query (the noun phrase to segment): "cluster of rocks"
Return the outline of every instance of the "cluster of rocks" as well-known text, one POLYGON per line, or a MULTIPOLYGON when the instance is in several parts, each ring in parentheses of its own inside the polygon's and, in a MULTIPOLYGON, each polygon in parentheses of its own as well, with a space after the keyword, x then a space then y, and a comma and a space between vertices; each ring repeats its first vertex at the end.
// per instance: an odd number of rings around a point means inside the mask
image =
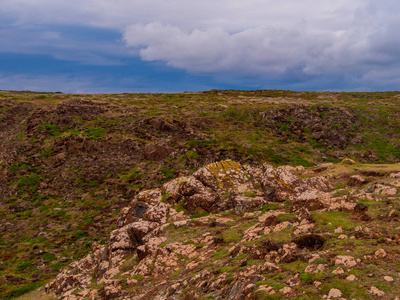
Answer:
MULTIPOLYGON (((302 179, 293 173, 305 171, 302 167, 295 168, 287 166, 275 168, 267 164, 259 168, 241 165, 232 161, 221 161, 202 168, 189 177, 181 177, 164 184, 161 189, 141 191, 131 202, 129 206, 122 209, 117 222, 118 228, 111 232, 109 243, 105 245, 93 244, 91 253, 81 260, 73 263, 59 274, 56 279, 47 285, 45 289, 53 291, 62 299, 158 299, 197 299, 200 294, 211 295, 216 299, 250 299, 257 294, 271 295, 278 292, 288 298, 298 295, 301 282, 298 274, 289 279, 286 286, 277 290, 266 283, 260 285, 255 283, 266 281, 266 277, 282 272, 279 263, 288 263, 300 260, 309 262, 303 272, 312 274, 329 271, 329 265, 318 263, 320 256, 330 256, 336 268, 332 273, 339 276, 346 275, 346 280, 351 281, 357 280, 356 276, 347 273, 354 267, 366 263, 349 255, 336 255, 328 250, 320 250, 327 239, 334 237, 331 233, 314 233, 315 223, 311 211, 349 211, 363 213, 363 208, 357 203, 357 199, 377 196, 381 193, 393 194, 392 186, 378 185, 361 190, 357 193, 340 197, 333 197, 332 184, 329 177, 318 176, 302 179), (221 242, 220 238, 207 229, 223 224, 231 224, 231 228, 240 227, 226 211, 243 214, 243 218, 256 220, 255 224, 244 231, 238 242, 227 250, 226 255, 233 259, 243 256, 264 261, 262 265, 245 265, 240 271, 233 274, 213 272, 204 267, 204 262, 217 255, 221 242), (206 228, 203 233, 186 243, 169 241, 166 232, 172 228, 206 228), (291 228, 291 241, 276 243, 266 239, 259 243, 251 243, 263 237, 283 231, 291 228), (265 212, 254 210, 272 203, 279 208, 265 212), (291 203, 290 209, 295 218, 286 219, 279 217, 287 214, 286 203, 291 203), (191 219, 189 214, 213 213, 212 215, 191 219)), ((341 290, 333 289, 324 298, 331 299, 343 298, 341 290)), ((374 234, 370 229, 358 227, 352 236, 374 234)), ((371 295, 379 296, 384 292, 373 286, 370 290, 371 295)), ((382 249, 375 253, 376 260, 389 255, 382 249)), ((343 228, 338 227, 333 234, 344 234, 343 228)), ((315 280, 314 285, 318 288, 322 283, 315 280)))
POLYGON ((357 139, 356 133, 354 127, 358 125, 359 121, 355 113, 351 110, 346 108, 330 107, 319 105, 312 106, 304 105, 293 105, 286 108, 262 112, 261 115, 268 127, 273 128, 275 132, 281 135, 292 135, 301 140, 306 140, 310 137, 317 141, 327 145, 332 145, 340 149, 345 149, 350 142, 355 143, 361 143, 361 140, 357 139))

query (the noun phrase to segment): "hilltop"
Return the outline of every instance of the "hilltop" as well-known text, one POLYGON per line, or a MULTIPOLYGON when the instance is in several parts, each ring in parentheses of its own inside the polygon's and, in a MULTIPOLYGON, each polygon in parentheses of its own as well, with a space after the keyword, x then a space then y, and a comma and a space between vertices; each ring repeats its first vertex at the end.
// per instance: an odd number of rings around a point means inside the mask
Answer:
MULTIPOLYGON (((350 177, 357 174, 367 178, 354 193, 358 193, 397 172, 400 159, 400 92, 367 93, 298 92, 269 90, 251 91, 215 91, 174 94, 68 94, 1 91, 0 99, 0 295, 7 300, 45 284, 70 263, 85 257, 91 251, 94 242, 101 247, 110 243, 109 236, 122 226, 121 213, 146 190, 156 191, 175 178, 183 177, 190 178, 195 172, 215 162, 230 160, 244 167, 259 168, 264 175, 264 163, 276 167, 285 165, 306 167, 299 176, 307 176, 327 163, 335 164, 321 173, 329 178, 324 193, 353 193, 348 186, 350 177), (340 170, 344 158, 350 158, 357 162, 358 169, 340 170)), ((246 190, 246 197, 261 198, 259 203, 239 210, 234 206, 218 204, 214 208, 174 207, 185 214, 185 219, 196 220, 205 228, 216 225, 209 235, 222 239, 222 248, 241 243, 246 230, 258 224, 256 220, 272 210, 278 219, 277 225, 286 222, 295 223, 296 211, 291 208, 293 198, 278 202, 275 193, 257 188, 246 190), (242 224, 233 240, 226 241, 215 232, 231 226, 229 222, 238 222, 242 224), (214 224, 212 220, 226 217, 228 225, 214 224)), ((353 201, 363 200, 368 209, 367 218, 358 220, 343 228, 349 239, 357 226, 370 228, 369 222, 377 222, 377 226, 385 226, 386 213, 396 210, 391 215, 396 229, 397 193, 381 196, 384 201, 359 198, 353 201)), ((205 243, 198 235, 189 243, 193 221, 186 227, 168 227, 172 234, 177 231, 183 240, 170 239, 170 243, 188 243, 195 246, 205 243)), ((233 274, 248 266, 243 261, 258 260, 246 256, 238 265, 227 264, 228 251, 221 254, 221 267, 233 267, 229 272, 233 274)), ((287 237, 277 238, 270 250, 279 252, 282 247, 292 241, 291 231, 287 237)), ((380 243, 390 239, 396 242, 396 231, 390 229, 373 238, 380 243)), ((176 282, 187 279, 186 274, 176 274, 176 282)), ((329 245, 329 239, 324 235, 323 249, 329 245)), ((329 259, 322 256, 321 265, 329 264, 329 259)), ((315 214, 311 209, 310 214, 319 229, 315 214)), ((333 234, 333 226, 321 230, 333 234)), ((388 264, 397 272, 395 263, 390 260, 388 264)), ((336 218, 354 218, 351 213, 336 218)), ((126 278, 118 272, 119 279, 123 284, 126 278)), ((388 188, 397 188, 389 179, 388 188)), ((312 276, 307 282, 319 281, 312 276)), ((205 266, 203 270, 211 272, 212 268, 205 266)), ((282 285, 288 272, 280 279, 282 285)), ((209 248, 218 251, 214 244, 209 248)), ((234 277, 227 286, 235 283, 234 277)), ((327 209, 326 204, 318 210, 327 209)), ((249 263, 249 267, 260 265, 249 263)), ((353 251, 352 246, 344 249, 353 251)))

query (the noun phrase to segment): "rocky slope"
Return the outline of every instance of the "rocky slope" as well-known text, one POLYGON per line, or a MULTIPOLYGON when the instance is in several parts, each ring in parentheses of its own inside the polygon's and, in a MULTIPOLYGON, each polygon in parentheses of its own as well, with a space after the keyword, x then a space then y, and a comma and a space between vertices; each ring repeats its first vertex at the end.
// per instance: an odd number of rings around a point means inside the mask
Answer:
POLYGON ((324 164, 313 170, 287 166, 275 168, 270 165, 252 167, 231 161, 222 161, 205 166, 189 177, 181 177, 166 183, 159 189, 141 191, 121 212, 118 219, 118 228, 111 232, 109 241, 103 245, 93 243, 91 252, 83 259, 73 263, 45 287, 48 291, 54 290, 61 299, 294 299, 370 299, 374 298, 393 299, 398 295, 400 226, 399 210, 400 164, 379 179, 385 183, 376 183, 366 171, 346 178, 347 187, 334 189, 333 177, 317 175, 334 173, 338 166, 324 164), (386 219, 382 225, 375 222, 382 218, 386 219))
MULTIPOLYGON (((400 92, 360 93, 300 92, 268 90, 252 91, 215 91, 174 94, 116 94, 106 95, 46 93, 0 91, 0 298, 11 299, 44 285, 56 277, 59 271, 72 262, 83 258, 90 252, 93 242, 103 245, 108 242, 109 236, 117 227, 120 213, 142 190, 154 190, 176 178, 184 177, 189 178, 199 169, 214 162, 229 160, 267 172, 260 167, 266 163, 276 167, 284 165, 314 167, 323 163, 338 163, 348 156, 360 163, 398 163, 400 159, 400 92)), ((259 174, 243 180, 240 190, 223 192, 226 186, 217 191, 210 186, 191 186, 198 181, 186 183, 185 204, 173 195, 164 202, 179 211, 184 209, 190 217, 200 217, 206 213, 214 214, 223 211, 258 210, 272 201, 273 187, 264 184, 259 174), (233 198, 232 194, 240 193, 241 198, 233 198)), ((329 183, 345 187, 347 178, 342 173, 355 175, 359 172, 352 169, 330 175, 329 183)), ((363 175, 378 180, 381 173, 388 175, 377 164, 363 175)), ((274 194, 275 199, 293 201, 282 189, 280 194, 274 194)))

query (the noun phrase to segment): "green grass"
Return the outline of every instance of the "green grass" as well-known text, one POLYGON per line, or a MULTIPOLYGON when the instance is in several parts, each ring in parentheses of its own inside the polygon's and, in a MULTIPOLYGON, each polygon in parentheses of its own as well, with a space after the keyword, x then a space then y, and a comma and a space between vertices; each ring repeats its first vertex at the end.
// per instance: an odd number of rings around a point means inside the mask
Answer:
POLYGON ((38 288, 43 284, 39 282, 36 283, 31 283, 14 289, 7 294, 4 298, 6 300, 15 298, 21 296, 34 290, 38 288))
MULTIPOLYGON (((0 106, 0 123, 7 124, 8 138, 0 141, 0 146, 13 154, 0 164, 0 174, 5 170, 4 182, 5 196, 1 195, 0 218, 23 227, 19 232, 3 232, 0 238, 0 254, 4 261, 0 277, 24 271, 28 274, 45 260, 46 267, 55 271, 62 267, 61 259, 71 257, 78 258, 87 254, 94 239, 105 244, 121 208, 127 205, 141 189, 158 188, 165 182, 178 176, 189 176, 200 167, 213 160, 231 159, 252 165, 260 165, 264 163, 312 166, 325 162, 338 161, 338 157, 353 157, 359 164, 352 166, 333 166, 320 175, 355 174, 356 170, 380 170, 385 174, 399 170, 397 166, 367 165, 363 163, 398 163, 400 156, 400 124, 396 118, 400 112, 399 92, 358 93, 354 92, 335 93, 301 92, 276 90, 238 91, 230 90, 175 94, 155 94, 71 95, 65 94, 1 91, 0 101, 7 106, 0 106), (297 116, 290 116, 274 127, 260 117, 260 113, 297 105, 305 105, 307 110, 319 113, 324 120, 331 120, 327 129, 343 133, 343 137, 356 135, 357 139, 351 141, 343 150, 314 138, 312 126, 302 128, 303 138, 292 132, 297 116), (97 114, 77 112, 65 119, 55 117, 56 106, 75 99, 92 102, 93 108, 106 107, 107 112, 97 114), (163 161, 141 161, 142 149, 149 142, 162 142, 175 150, 163 161), (358 119, 356 123, 347 125, 339 122, 332 115, 320 110, 329 107, 342 107, 353 111, 358 119), (178 121, 183 127, 176 131, 165 131, 145 125, 148 118, 154 116, 170 121, 178 121), (56 168, 53 165, 54 156, 66 152, 66 163, 56 168), (17 124, 33 124, 37 127, 15 126, 8 122, 11 110, 17 124), (33 238, 46 223, 44 231, 50 238, 33 238), (57 258, 34 255, 40 251, 49 251, 57 258), (22 114, 21 105, 32 105, 32 110, 22 114), (47 112, 38 118, 31 112, 42 109, 47 112), (4 144, 7 139, 13 143, 4 144)), ((244 220, 237 215, 234 224, 214 227, 212 222, 201 227, 166 228, 167 243, 193 241, 207 231, 215 233, 222 247, 228 249, 241 240, 243 233, 256 219, 244 220)), ((364 224, 346 212, 312 212, 316 223, 315 232, 332 232, 341 225, 350 237, 355 226, 364 224)), ((374 228, 385 237, 398 234, 395 229, 387 231, 382 222, 391 209, 400 209, 396 202, 358 200, 360 204, 367 206, 374 228)), ((350 249, 354 256, 362 258, 364 254, 383 246, 384 239, 378 237, 370 240, 348 240, 328 242, 325 247, 343 253, 350 249)), ((267 238, 279 244, 292 242, 292 228, 288 228, 282 231, 262 236, 249 247, 267 238)), ((214 266, 227 273, 232 272, 248 259, 242 257, 232 259, 232 264, 214 266)), ((0 285, 1 297, 30 284, 26 282, 20 285, 0 285)), ((278 203, 269 203, 259 210, 289 210, 278 203)), ((301 274, 305 292, 316 292, 307 278, 301 274)), ((338 196, 348 194, 345 182, 337 184, 338 196)), ((292 265, 293 269, 284 270, 290 274, 303 273, 305 267, 292 265)), ((288 213, 279 217, 281 221, 293 221, 294 215, 288 213)), ((212 263, 227 263, 230 257, 218 252, 222 257, 212 263)), ((57 274, 51 273, 40 279, 41 285, 57 274)), ((198 250, 203 252, 204 243, 197 243, 198 250)), ((175 207, 181 210, 185 207, 183 201, 175 207)), ((393 227, 400 225, 396 220, 391 220, 393 227)), ((285 284, 284 279, 274 279, 280 284, 285 284)), ((324 262, 328 263, 330 259, 323 257, 324 262)), ((392 268, 400 270, 395 263, 392 268)))
POLYGON ((318 225, 321 225, 334 229, 340 226, 345 230, 349 230, 350 228, 354 228, 361 224, 353 222, 351 218, 351 213, 336 211, 326 211, 324 212, 313 212, 311 213, 315 221, 318 225), (332 223, 329 225, 327 224, 332 223))

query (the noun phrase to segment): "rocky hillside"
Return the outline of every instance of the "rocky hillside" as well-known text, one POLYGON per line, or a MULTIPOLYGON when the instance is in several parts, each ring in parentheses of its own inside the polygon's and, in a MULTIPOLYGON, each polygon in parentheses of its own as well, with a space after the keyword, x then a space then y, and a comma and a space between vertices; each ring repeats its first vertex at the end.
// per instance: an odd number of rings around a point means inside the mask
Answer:
POLYGON ((121 212, 117 222, 118 228, 111 232, 109 240, 103 245, 94 242, 91 252, 84 259, 73 263, 46 286, 46 290, 53 291, 62 299, 292 299, 393 299, 399 294, 400 222, 400 164, 391 170, 381 165, 382 173, 367 172, 366 165, 348 169, 342 165, 323 164, 311 170, 287 166, 275 168, 267 164, 260 167, 243 166, 233 161, 221 161, 202 168, 189 177, 181 177, 166 183, 159 189, 141 191, 121 212), (333 185, 331 174, 340 170, 348 186, 333 185))
MULTIPOLYGON (((0 91, 0 298, 11 299, 44 285, 57 276, 58 272, 72 262, 86 256, 91 250, 94 241, 101 246, 109 243, 109 235, 122 225, 121 213, 143 190, 156 190, 177 177, 191 178, 205 166, 215 162, 231 160, 245 168, 248 176, 241 178, 242 183, 231 193, 227 185, 217 188, 198 179, 204 187, 181 183, 188 188, 183 200, 177 199, 166 190, 162 196, 164 204, 197 220, 203 220, 204 213, 217 214, 232 212, 230 219, 247 225, 251 218, 242 218, 241 213, 256 211, 275 202, 272 209, 288 209, 286 204, 280 208, 276 201, 287 196, 274 193, 277 188, 260 179, 266 172, 262 166, 267 163, 275 167, 286 165, 314 168, 325 163, 338 163, 347 157, 361 163, 397 163, 400 159, 400 93, 334 93, 261 90, 257 91, 215 91, 175 94, 142 94, 82 95, 0 91), (258 169, 261 174, 253 175, 246 168, 258 169), (239 193, 244 201, 238 200, 230 194, 239 193)), ((340 173, 330 174, 329 185, 347 185, 346 179, 340 173)), ((388 177, 387 171, 373 168, 364 175, 375 180, 382 174, 388 177)), ((178 229, 176 234, 183 235, 185 229, 178 229)), ((138 208, 143 213, 143 217, 147 207, 138 208)))

